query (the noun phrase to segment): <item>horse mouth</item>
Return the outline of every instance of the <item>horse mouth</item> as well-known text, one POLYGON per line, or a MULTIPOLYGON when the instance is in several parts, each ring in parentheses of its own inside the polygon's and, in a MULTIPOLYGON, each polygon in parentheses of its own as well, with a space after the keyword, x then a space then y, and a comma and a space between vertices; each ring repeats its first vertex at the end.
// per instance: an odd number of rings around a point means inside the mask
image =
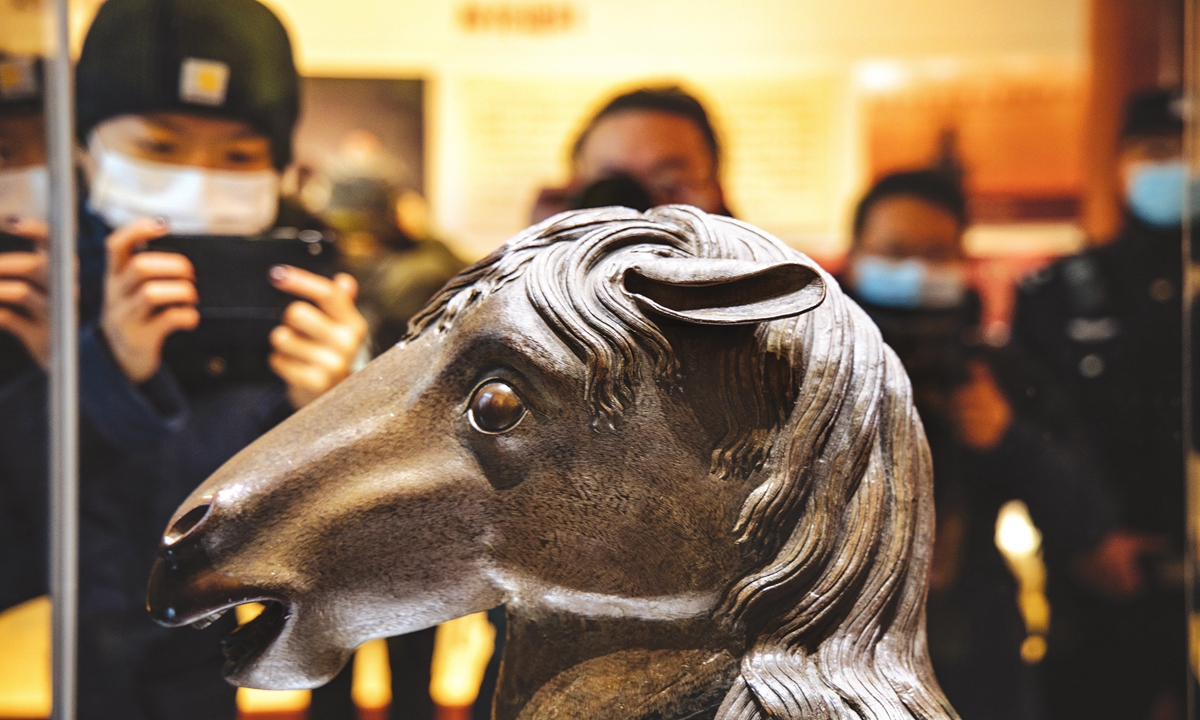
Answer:
POLYGON ((268 600, 263 603, 263 609, 256 617, 235 629, 221 640, 222 652, 225 658, 223 673, 227 676, 234 675, 263 654, 279 636, 291 615, 283 602, 268 600))
POLYGON ((242 605, 261 604, 261 609, 255 617, 237 627, 220 640, 221 649, 225 659, 223 673, 228 676, 239 672, 262 655, 280 635, 291 615, 286 604, 278 600, 262 599, 261 600, 222 607, 186 624, 197 630, 205 629, 221 618, 232 608, 236 608, 242 605))
POLYGON ((215 569, 198 543, 177 547, 162 547, 152 570, 147 595, 147 606, 153 619, 163 626, 174 627, 186 625, 201 630, 211 625, 233 608, 254 603, 261 604, 262 610, 251 620, 239 626, 222 639, 221 644, 225 660, 223 672, 227 677, 239 674, 260 658, 280 636, 293 614, 291 603, 284 599, 281 593, 240 581, 215 569))

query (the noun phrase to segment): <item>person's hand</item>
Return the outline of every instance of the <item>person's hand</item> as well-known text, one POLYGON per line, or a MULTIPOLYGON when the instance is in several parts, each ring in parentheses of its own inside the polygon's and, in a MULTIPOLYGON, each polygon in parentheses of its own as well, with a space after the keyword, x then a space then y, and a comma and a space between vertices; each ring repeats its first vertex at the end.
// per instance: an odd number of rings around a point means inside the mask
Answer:
POLYGON ((106 241, 107 259, 100 327, 115 360, 130 381, 139 384, 149 380, 161 366, 163 344, 168 336, 177 331, 194 329, 200 320, 194 270, 190 261, 182 254, 158 252, 135 252, 139 246, 168 233, 167 225, 163 220, 148 219, 138 221, 114 231, 106 241))
POLYGON ((961 441, 967 446, 976 450, 991 450, 998 445, 1008 430, 1012 420, 1012 410, 985 363, 978 361, 968 363, 969 381, 954 391, 951 400, 956 420, 956 430, 961 441))
POLYGON ((1141 561, 1143 557, 1164 554, 1167 550, 1167 539, 1162 537, 1117 530, 1109 533, 1096 548, 1074 560, 1073 569, 1077 578, 1087 587, 1101 597, 1116 602, 1127 602, 1137 598, 1143 592, 1145 581, 1141 561))
POLYGON ((35 244, 34 252, 16 252, 0 253, 0 330, 7 331, 19 339, 34 361, 45 370, 48 366, 50 353, 50 330, 48 284, 48 257, 46 251, 48 239, 48 227, 43 221, 11 216, 4 221, 3 231, 29 239, 35 244))
POLYGON ((331 280, 295 267, 281 265, 271 269, 270 278, 273 285, 281 291, 303 299, 291 303, 285 310, 282 323, 271 332, 270 339, 273 351, 269 359, 270 368, 287 384, 289 400, 297 410, 311 402, 348 376, 367 332, 367 322, 354 306, 358 288, 353 277, 341 272, 331 280))

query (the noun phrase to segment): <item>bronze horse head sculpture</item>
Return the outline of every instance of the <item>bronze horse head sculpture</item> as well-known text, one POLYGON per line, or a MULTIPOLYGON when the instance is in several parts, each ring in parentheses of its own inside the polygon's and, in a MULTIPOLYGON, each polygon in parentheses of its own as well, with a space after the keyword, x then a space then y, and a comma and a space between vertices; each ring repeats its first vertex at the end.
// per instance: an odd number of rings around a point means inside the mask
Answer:
POLYGON ((203 625, 230 606, 258 600, 268 609, 226 641, 226 676, 238 684, 280 689, 318 686, 333 676, 359 644, 506 604, 508 631, 495 718, 954 718, 933 676, 925 644, 924 607, 932 532, 931 464, 906 374, 865 314, 811 260, 749 225, 680 205, 642 213, 618 208, 563 213, 527 230, 450 282, 411 323, 408 338, 234 457, 193 493, 171 521, 150 583, 149 606, 160 623, 203 625))

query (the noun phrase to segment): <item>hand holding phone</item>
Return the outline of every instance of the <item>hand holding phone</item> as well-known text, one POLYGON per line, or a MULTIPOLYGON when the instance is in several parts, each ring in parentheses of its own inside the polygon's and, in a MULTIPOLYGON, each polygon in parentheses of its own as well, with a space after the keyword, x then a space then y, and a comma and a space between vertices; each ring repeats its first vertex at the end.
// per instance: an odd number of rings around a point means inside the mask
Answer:
POLYGON ((107 260, 100 326, 114 359, 131 383, 140 384, 150 379, 161 365, 164 341, 174 332, 196 328, 200 321, 194 269, 188 258, 177 253, 148 251, 136 252, 141 245, 167 234, 168 228, 164 220, 144 219, 115 230, 106 240, 107 260))
POLYGON ((286 382, 291 403, 300 408, 347 376, 367 330, 366 321, 353 305, 358 286, 350 275, 335 275, 336 255, 330 238, 318 231, 281 228, 258 238, 166 235, 167 227, 146 220, 115 231, 109 240, 109 265, 101 323, 115 359, 133 383, 148 380, 165 360, 187 387, 230 380, 259 381, 276 374, 286 382))
POLYGON ((341 272, 331 279, 294 267, 281 265, 271 269, 271 283, 279 290, 302 299, 290 303, 284 312, 282 322, 270 334, 272 353, 268 359, 271 369, 285 381, 292 406, 299 409, 333 387, 350 374, 356 356, 367 334, 367 322, 356 308, 357 282, 349 275, 341 272))
MULTIPOLYGON (((0 329, 11 334, 34 361, 44 369, 48 366, 50 350, 47 241, 48 229, 44 222, 20 217, 6 218, 0 233, 0 329)), ((21 350, 15 347, 0 350, 0 364, 5 366, 25 361, 7 356, 20 354, 21 350)))

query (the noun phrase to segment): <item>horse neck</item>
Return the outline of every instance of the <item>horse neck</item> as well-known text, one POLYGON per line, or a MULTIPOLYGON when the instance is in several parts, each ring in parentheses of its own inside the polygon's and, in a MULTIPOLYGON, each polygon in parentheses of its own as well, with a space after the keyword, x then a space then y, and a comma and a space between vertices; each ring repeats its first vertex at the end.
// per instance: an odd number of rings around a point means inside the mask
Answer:
POLYGON ((565 612, 533 611, 511 605, 506 609, 507 634, 493 716, 494 720, 537 720, 554 717, 621 718, 711 718, 738 674, 742 651, 736 637, 709 618, 655 622, 618 618, 588 618, 565 612))

